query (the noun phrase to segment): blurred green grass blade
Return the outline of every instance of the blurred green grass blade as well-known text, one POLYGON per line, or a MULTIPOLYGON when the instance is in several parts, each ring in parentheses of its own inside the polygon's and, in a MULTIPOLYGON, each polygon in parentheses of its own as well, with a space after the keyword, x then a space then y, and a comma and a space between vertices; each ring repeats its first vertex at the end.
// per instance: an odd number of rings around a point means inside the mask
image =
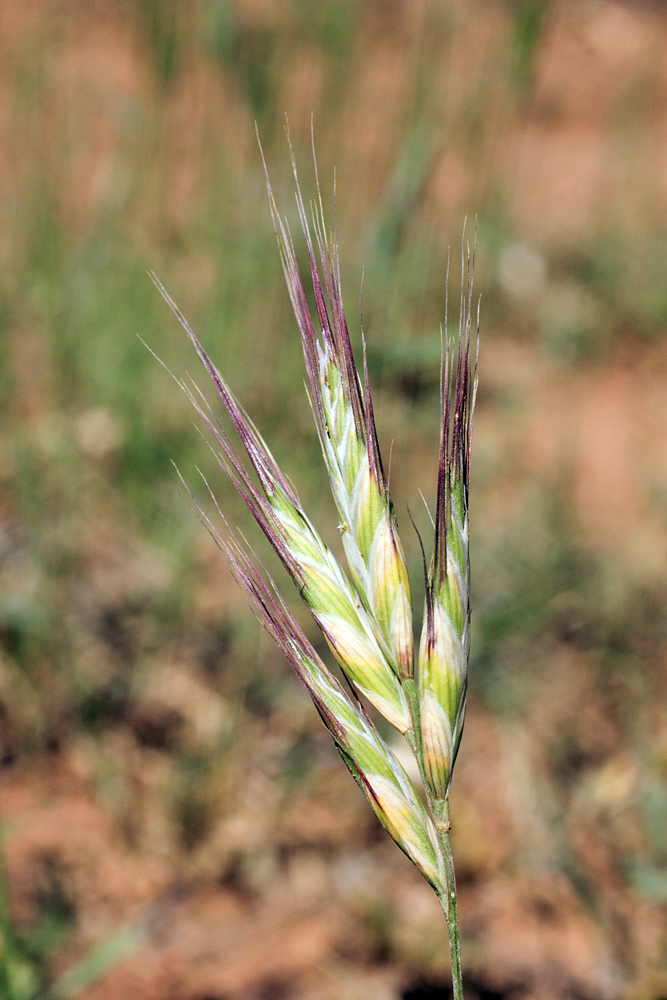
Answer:
POLYGON ((531 73, 544 22, 550 6, 549 0, 521 0, 515 6, 513 13, 513 33, 511 46, 510 75, 512 82, 519 86, 527 86, 531 81, 531 73))
POLYGON ((629 865, 627 873, 629 881, 633 888, 649 898, 663 903, 667 902, 667 868, 660 868, 648 862, 637 861, 629 865))
POLYGON ((435 147, 431 132, 419 123, 409 129, 404 137, 402 148, 398 157, 372 241, 372 251, 376 261, 389 267, 399 250, 416 201, 423 189, 432 160, 435 147))
POLYGON ((73 967, 60 977, 48 993, 49 1000, 70 1000, 104 976, 120 963, 136 952, 143 943, 148 933, 146 921, 136 921, 123 927, 105 940, 73 967))
POLYGON ((172 0, 163 0, 159 4, 149 0, 135 0, 135 6, 144 29, 155 72, 162 88, 166 89, 176 80, 181 58, 181 45, 179 41, 179 32, 178 5, 172 0))
POLYGON ((0 824, 0 995, 10 1000, 15 1000, 17 994, 14 988, 14 977, 12 973, 12 961, 14 949, 14 937, 10 918, 8 892, 4 858, 4 841, 5 835, 4 824, 0 824))

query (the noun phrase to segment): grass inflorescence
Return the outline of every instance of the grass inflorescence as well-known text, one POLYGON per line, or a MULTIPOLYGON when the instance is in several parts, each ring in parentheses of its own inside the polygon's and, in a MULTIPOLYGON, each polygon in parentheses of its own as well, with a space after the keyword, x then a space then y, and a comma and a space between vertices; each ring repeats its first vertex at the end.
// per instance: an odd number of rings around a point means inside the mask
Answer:
POLYGON ((269 201, 287 285, 302 341, 310 402, 337 510, 347 573, 305 512, 295 488, 280 469, 263 438, 167 292, 155 277, 156 284, 187 332, 224 405, 254 474, 248 469, 197 385, 180 381, 209 434, 216 457, 274 549, 320 629, 348 684, 344 687, 320 658, 271 580, 258 565, 244 539, 232 530, 213 497, 222 525, 198 508, 259 618, 304 683, 343 760, 386 829, 438 894, 448 923, 455 997, 462 997, 460 953, 455 881, 449 838, 449 790, 465 714, 470 627, 468 529, 469 467, 477 373, 470 360, 474 255, 464 240, 459 330, 452 343, 445 327, 441 373, 441 425, 433 556, 424 565, 426 599, 421 640, 415 665, 410 581, 376 432, 364 342, 362 371, 356 366, 343 305, 337 233, 326 226, 318 179, 316 201, 306 210, 292 153, 298 213, 305 242, 315 313, 311 311, 287 220, 279 213, 267 175, 269 201), (416 759, 424 788, 419 791, 372 719, 367 702, 406 739, 416 759))

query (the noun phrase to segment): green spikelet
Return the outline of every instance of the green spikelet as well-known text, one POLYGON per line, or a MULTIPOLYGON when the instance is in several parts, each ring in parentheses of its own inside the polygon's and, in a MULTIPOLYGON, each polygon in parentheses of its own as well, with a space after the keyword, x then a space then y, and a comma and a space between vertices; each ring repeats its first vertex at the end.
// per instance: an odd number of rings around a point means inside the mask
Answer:
POLYGON ((217 389, 259 480, 261 490, 256 486, 200 394, 185 383, 180 383, 217 445, 216 457, 236 487, 297 585, 303 598, 345 674, 391 724, 404 734, 411 725, 410 712, 404 692, 378 640, 376 625, 335 557, 312 524, 303 509, 297 494, 282 473, 261 435, 237 401, 221 374, 213 364, 182 314, 155 277, 156 284, 184 327, 217 389))
POLYGON ((314 415, 340 519, 342 540, 353 582, 375 628, 376 635, 389 664, 402 681, 413 676, 413 644, 410 584, 379 451, 365 363, 363 384, 356 369, 342 302, 338 249, 335 233, 327 234, 320 200, 312 211, 315 234, 314 245, 295 170, 299 213, 307 247, 321 337, 316 332, 296 261, 292 239, 284 221, 279 217, 269 184, 270 201, 288 287, 301 334, 314 415))
POLYGON ((394 673, 389 669, 385 655, 378 641, 372 618, 362 605, 337 561, 302 511, 278 489, 269 500, 284 533, 284 542, 301 582, 301 594, 317 621, 332 651, 347 676, 383 715, 402 733, 410 726, 409 710, 404 693, 394 673))
POLYGON ((419 683, 424 771, 433 797, 440 802, 447 797, 453 767, 461 737, 465 711, 470 632, 468 514, 469 465, 477 370, 471 372, 469 360, 471 321, 472 278, 474 259, 468 250, 468 296, 461 299, 461 318, 456 356, 453 364, 447 347, 442 393, 442 420, 438 488, 436 510, 434 555, 426 578, 426 607, 419 654, 419 683))
POLYGON ((402 680, 413 676, 413 645, 411 599, 407 569, 389 497, 379 461, 374 461, 356 428, 353 408, 345 393, 343 380, 335 364, 320 350, 319 382, 325 423, 320 433, 333 493, 341 520, 342 541, 354 582, 376 625, 378 638, 391 665, 402 680))
POLYGON ((266 629, 279 646, 307 688, 347 767, 367 797, 375 813, 396 842, 438 892, 443 890, 444 872, 434 825, 397 757, 382 739, 362 708, 351 700, 321 660, 276 592, 268 587, 245 550, 234 536, 224 539, 204 515, 216 540, 226 556, 237 580, 246 592, 266 629))

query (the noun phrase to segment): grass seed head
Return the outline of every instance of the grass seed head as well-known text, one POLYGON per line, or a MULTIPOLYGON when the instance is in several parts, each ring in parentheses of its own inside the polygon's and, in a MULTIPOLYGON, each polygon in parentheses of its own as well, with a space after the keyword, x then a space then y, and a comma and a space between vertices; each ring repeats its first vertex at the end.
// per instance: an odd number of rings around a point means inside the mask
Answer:
POLYGON ((448 340, 441 388, 441 431, 434 553, 426 575, 426 611, 419 652, 418 696, 413 681, 412 609, 407 568, 379 452, 364 349, 363 379, 356 369, 342 303, 336 235, 325 230, 321 200, 312 208, 313 239, 295 172, 297 203, 308 252, 319 334, 311 316, 287 224, 278 214, 269 183, 270 202, 288 287, 302 339, 312 407, 338 514, 351 581, 309 520, 292 485, 283 474, 261 436, 202 347, 185 319, 156 279, 156 283, 185 328, 223 402, 254 473, 247 468, 197 387, 180 382, 213 439, 212 450, 288 571, 353 689, 350 697, 316 654, 272 583, 268 584, 232 531, 222 536, 202 510, 203 517, 264 625, 307 688, 342 757, 386 829, 442 897, 446 885, 447 848, 407 774, 370 719, 356 693, 362 694, 397 730, 408 737, 426 783, 426 796, 433 815, 442 818, 439 806, 447 797, 464 719, 469 632, 468 476, 476 378, 469 365, 472 261, 468 254, 468 296, 463 296, 456 358, 450 359, 448 340))

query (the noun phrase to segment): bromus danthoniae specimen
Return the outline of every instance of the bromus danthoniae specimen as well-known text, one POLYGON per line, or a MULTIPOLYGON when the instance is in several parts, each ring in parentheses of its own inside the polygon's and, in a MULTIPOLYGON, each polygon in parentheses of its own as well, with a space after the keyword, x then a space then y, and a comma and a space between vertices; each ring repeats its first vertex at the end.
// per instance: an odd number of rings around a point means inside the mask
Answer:
POLYGON ((308 257, 316 315, 311 314, 288 223, 279 213, 269 184, 269 200, 287 284, 302 341, 311 404, 338 514, 348 572, 342 567, 305 512, 293 486, 282 473, 265 442, 162 285, 155 282, 187 332, 221 398, 252 469, 248 468, 195 384, 180 383, 212 438, 214 453, 291 576, 348 682, 345 688, 317 654, 270 579, 258 567, 245 542, 230 529, 221 511, 222 527, 199 511, 262 622, 307 688, 345 763, 381 822, 438 894, 448 925, 455 998, 463 998, 455 879, 450 845, 449 790, 464 720, 470 628, 468 532, 469 465, 477 367, 470 364, 474 254, 464 243, 458 336, 451 343, 445 327, 440 394, 441 426, 433 555, 424 565, 426 591, 424 621, 418 655, 415 659, 410 586, 406 563, 378 445, 364 348, 361 372, 355 364, 342 301, 337 235, 326 228, 320 196, 307 212, 295 170, 297 205, 308 257), (370 717, 367 702, 406 738, 419 766, 423 787, 421 795, 370 717))

